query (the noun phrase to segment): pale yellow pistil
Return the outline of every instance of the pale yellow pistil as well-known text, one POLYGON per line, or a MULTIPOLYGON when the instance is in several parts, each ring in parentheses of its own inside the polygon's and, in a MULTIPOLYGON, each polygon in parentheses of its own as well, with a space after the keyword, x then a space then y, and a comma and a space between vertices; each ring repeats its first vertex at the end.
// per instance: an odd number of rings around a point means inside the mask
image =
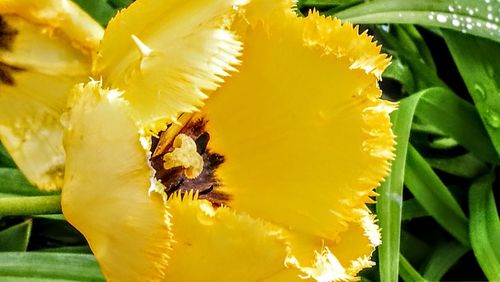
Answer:
POLYGON ((204 162, 202 156, 198 154, 196 144, 194 140, 190 137, 184 134, 180 134, 175 137, 173 144, 174 151, 167 153, 163 156, 164 163, 163 165, 166 170, 176 167, 181 167, 185 168, 184 173, 187 178, 193 179, 200 175, 203 169, 204 162))

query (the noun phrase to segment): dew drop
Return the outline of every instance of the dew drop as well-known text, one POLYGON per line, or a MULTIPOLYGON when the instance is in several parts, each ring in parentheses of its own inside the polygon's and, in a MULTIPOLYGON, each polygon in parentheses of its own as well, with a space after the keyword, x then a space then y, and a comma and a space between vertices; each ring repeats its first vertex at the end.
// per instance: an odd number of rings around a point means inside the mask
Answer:
POLYGON ((388 24, 382 24, 381 27, 382 30, 386 32, 389 32, 390 30, 390 25, 388 24))
POLYGON ((479 98, 482 100, 486 100, 487 96, 486 97, 486 93, 482 86, 478 85, 480 84, 475 84, 473 87, 475 92, 479 94, 479 98))
POLYGON ((443 23, 447 21, 447 17, 445 15, 439 14, 438 14, 436 18, 438 22, 443 23))
POLYGON ((496 129, 499 128, 500 128, 500 114, 494 110, 490 108, 488 108, 486 112, 486 120, 487 124, 496 129))
POLYGON ((460 25, 460 21, 456 19, 453 19, 452 21, 452 25, 456 27, 458 27, 460 25))

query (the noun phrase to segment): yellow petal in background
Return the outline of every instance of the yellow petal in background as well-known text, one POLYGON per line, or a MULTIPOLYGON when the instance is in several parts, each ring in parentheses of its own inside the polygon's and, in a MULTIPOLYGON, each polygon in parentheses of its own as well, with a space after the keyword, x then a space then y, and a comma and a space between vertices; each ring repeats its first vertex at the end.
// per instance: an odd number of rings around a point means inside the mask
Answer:
POLYGON ((139 140, 139 131, 134 121, 129 117, 125 104, 121 99, 118 92, 101 90, 98 82, 92 82, 86 85, 78 85, 74 91, 64 139, 67 156, 65 182, 62 194, 62 209, 67 220, 85 235, 100 265, 104 276, 111 281, 157 281, 162 279, 166 268, 171 239, 171 235, 168 228, 169 220, 162 198, 156 193, 148 194, 151 172, 148 163, 148 157, 139 140))
POLYGON ((394 143, 389 116, 393 106, 379 99, 381 93, 378 87, 375 69, 383 69, 387 64, 387 60, 375 60, 381 64, 368 68, 354 64, 362 62, 365 54, 355 46, 356 42, 365 48, 367 53, 378 52, 379 48, 365 35, 358 35, 357 30, 350 25, 342 25, 338 20, 321 18, 317 13, 304 18, 297 18, 284 13, 282 17, 274 15, 272 22, 250 26, 244 37, 245 48, 239 73, 234 74, 209 100, 199 115, 208 119, 207 130, 210 134, 209 150, 223 154, 226 160, 216 172, 223 185, 219 189, 233 197, 229 205, 233 208, 296 231, 330 240, 338 240, 338 234, 348 228, 348 222, 356 218, 353 208, 362 208, 374 194, 373 190, 388 172, 394 143))
POLYGON ((178 194, 171 197, 167 203, 169 211, 172 216, 172 231, 174 239, 173 249, 166 276, 166 281, 220 281, 261 281, 274 276, 281 272, 285 271, 284 261, 286 256, 287 246, 283 240, 281 230, 267 223, 253 219, 247 215, 237 213, 226 207, 222 207, 215 210, 207 200, 198 200, 190 193, 181 198, 178 194))
POLYGON ((182 112, 192 112, 201 107, 208 94, 217 88, 222 79, 238 62, 237 57, 240 53, 241 45, 227 29, 231 23, 233 15, 241 0, 216 0, 212 1, 192 0, 174 0, 170 1, 150 0, 138 1, 119 13, 109 24, 102 42, 94 76, 103 78, 105 86, 125 90, 124 99, 129 101, 134 117, 143 126, 154 133, 164 129, 167 123, 174 121, 182 112))
POLYGON ((66 37, 73 46, 80 48, 85 52, 91 51, 96 49, 103 35, 103 30, 99 24, 90 16, 71 0, 2 0, 0 3, 0 10, 2 14, 11 14, 16 15, 44 29, 46 35, 55 34, 66 37))
POLYGON ((91 69, 91 57, 103 32, 102 28, 72 2, 59 0, 43 1, 12 1, 6 0, 0 2, 0 135, 0 139, 20 168, 31 182, 43 189, 51 190, 61 187, 64 170, 64 153, 62 145, 62 129, 59 119, 66 106, 67 93, 75 83, 88 79, 91 69))

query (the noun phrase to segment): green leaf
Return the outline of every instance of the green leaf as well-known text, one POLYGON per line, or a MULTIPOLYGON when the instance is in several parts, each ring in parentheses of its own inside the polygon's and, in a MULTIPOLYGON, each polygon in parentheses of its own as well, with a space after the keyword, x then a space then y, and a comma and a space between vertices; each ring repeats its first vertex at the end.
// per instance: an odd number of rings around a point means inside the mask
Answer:
POLYGON ((3 144, 0 143, 0 167, 16 167, 16 166, 14 162, 4 147, 3 144))
MULTIPOLYGON (((400 269, 400 275, 403 280, 403 281, 422 282, 426 281, 413 267, 406 259, 403 255, 400 255, 399 261, 400 269)), ((393 281, 398 281, 396 280, 390 280, 393 281)))
POLYGON ((86 246, 71 246, 52 248, 42 249, 36 250, 39 252, 46 252, 65 253, 75 253, 92 254, 92 252, 89 246, 85 245, 86 246))
POLYGON ((416 48, 416 52, 420 55, 421 59, 425 62, 425 64, 429 66, 435 74, 437 71, 437 69, 433 58, 430 50, 427 44, 424 39, 420 33, 414 25, 402 25, 403 28, 411 39, 416 48))
POLYGON ((31 278, 37 281, 104 281, 95 259, 92 255, 84 254, 55 253, 23 252, 6 252, 0 254, 0 280, 22 278, 31 278))
POLYGON ((120 9, 124 8, 128 6, 135 1, 133 0, 109 0, 107 1, 109 5, 116 9, 120 9))
MULTIPOLYGON (((496 155, 500 154, 500 91, 498 83, 500 80, 500 44, 487 40, 450 31, 443 31, 444 37, 446 42, 458 68, 473 99, 480 116, 485 125, 497 153, 496 155)), ((496 1, 490 1, 499 4, 496 10, 498 12, 500 8, 500 2, 496 1)), ((496 18, 500 16, 497 12, 496 18)))
POLYGON ((436 87, 428 90, 426 95, 423 96, 416 110, 415 114, 420 119, 436 127, 455 140, 460 144, 469 150, 482 160, 494 163, 500 163, 500 159, 498 156, 485 128, 475 107, 459 97, 449 90, 442 88, 436 87))
POLYGON ((439 86, 444 88, 448 87, 438 76, 433 66, 425 62, 422 58, 426 53, 425 51, 421 51, 420 45, 424 43, 418 43, 419 39, 414 39, 410 28, 397 25, 389 26, 389 29, 375 26, 376 35, 383 43, 384 50, 391 54, 393 57, 398 58, 405 62, 411 69, 416 88, 418 90, 423 90, 427 88, 439 86))
POLYGON ((467 0, 457 1, 431 0, 379 0, 375 1, 368 1, 363 4, 352 7, 335 14, 339 18, 355 23, 369 24, 388 23, 396 23, 415 24, 452 29, 500 42, 500 29, 498 25, 498 12, 494 12, 500 10, 500 2, 494 0, 490 1, 467 0))
POLYGON ((31 232, 32 224, 32 220, 26 220, 26 221, 10 227, 1 231, 0 232, 0 252, 18 251, 23 252, 27 250, 28 245, 31 232))
POLYGON ((485 173, 488 169, 486 164, 477 159, 473 154, 469 153, 456 157, 448 158, 428 158, 427 161, 432 167, 456 176, 467 178, 474 178, 480 175, 485 173))
POLYGON ((446 243, 439 245, 432 254, 429 259, 423 271, 423 275, 425 279, 432 281, 440 281, 441 279, 448 271, 461 257, 467 253, 471 249, 455 241, 451 241, 446 243))
POLYGON ((358 0, 301 0, 297 3, 299 7, 318 7, 318 8, 322 7, 326 7, 331 8, 338 5, 346 5, 355 2, 361 2, 358 0))
POLYGON ((481 267, 487 278, 491 281, 500 281, 500 222, 493 192, 493 184, 495 177, 492 172, 476 180, 471 187, 469 193, 470 221, 470 236, 473 251, 481 267))
POLYGON ((45 215, 33 215, 34 218, 40 218, 53 220, 60 221, 64 221, 66 220, 63 214, 47 214, 45 215))
POLYGON ((398 276, 398 263, 400 248, 401 215, 402 197, 405 161, 411 125, 416 105, 421 96, 424 92, 417 94, 404 99, 400 102, 399 109, 391 114, 391 119, 393 123, 393 129, 396 136, 396 157, 392 164, 391 173, 382 185, 378 189, 379 196, 377 198, 377 213, 381 230, 383 244, 379 248, 380 281, 396 281, 398 276))
POLYGON ((440 225, 465 246, 469 246, 468 231, 468 220, 455 199, 447 188, 442 182, 422 156, 410 145, 408 149, 405 176, 405 184, 422 206, 440 225))
POLYGON ((420 263, 424 262, 430 252, 432 251, 433 247, 429 243, 422 239, 417 237, 418 234, 413 234, 409 232, 402 228, 401 235, 401 252, 405 257, 407 259, 415 263, 420 263))
MULTIPOLYGON (((116 14, 116 10, 109 4, 107 0, 72 0, 77 4, 103 26, 106 26, 110 19, 116 14)), ((120 2, 119 0, 115 2, 120 2)))
POLYGON ((57 192, 44 192, 39 190, 29 183, 25 177, 18 169, 14 168, 0 168, 0 193, 7 194, 27 196, 32 196, 51 195, 57 192))
POLYGON ((383 77, 393 79, 399 81, 402 85, 406 92, 411 93, 415 92, 415 83, 412 72, 408 66, 402 62, 402 60, 397 57, 393 57, 389 66, 383 73, 383 77))
POLYGON ((52 195, 48 196, 41 196, 19 197, 10 197, 0 198, 0 216, 30 215, 41 214, 57 214, 61 213, 61 205, 60 203, 61 199, 60 195, 52 195))
POLYGON ((404 220, 402 221, 409 220, 421 217, 429 216, 429 214, 421 205, 415 198, 408 200, 404 201, 403 205, 402 214, 402 218, 400 219, 404 220))
POLYGON ((429 143, 430 147, 434 149, 442 149, 440 150, 450 149, 454 147, 458 146, 458 142, 454 139, 450 137, 439 137, 441 138, 437 138, 429 143))

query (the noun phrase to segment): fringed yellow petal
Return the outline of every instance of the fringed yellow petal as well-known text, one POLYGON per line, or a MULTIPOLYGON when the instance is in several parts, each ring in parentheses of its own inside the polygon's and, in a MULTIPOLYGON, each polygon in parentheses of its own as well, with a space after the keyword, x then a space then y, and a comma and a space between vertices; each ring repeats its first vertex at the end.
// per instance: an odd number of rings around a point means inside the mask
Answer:
MULTIPOLYGON (((374 194, 373 190, 388 172, 394 144, 389 115, 394 106, 379 99, 380 93, 375 76, 360 69, 352 68, 351 56, 338 56, 328 50, 340 49, 318 38, 313 41, 311 30, 319 20, 317 17, 299 18, 285 16, 277 18, 268 24, 260 24, 248 30, 244 42, 245 49, 240 72, 231 77, 209 100, 199 116, 208 119, 207 128, 211 138, 209 144, 210 150, 224 155, 225 161, 217 171, 217 175, 223 185, 219 189, 233 197, 228 206, 297 231, 331 240, 348 227, 346 223, 354 217, 353 208, 361 208, 374 194)), ((320 24, 343 31, 337 37, 349 39, 354 36, 359 41, 368 40, 349 25, 346 29, 337 20, 326 20, 320 24)), ((352 42, 339 40, 338 44, 348 50, 352 42)))
POLYGON ((70 40, 74 47, 80 48, 89 55, 96 49, 103 35, 103 31, 102 27, 77 5, 73 1, 67 0, 2 0, 0 3, 0 14, 11 14, 19 16, 32 23, 39 26, 48 35, 54 35, 63 36, 70 40))
POLYGON ((100 265, 105 278, 110 281, 155 281, 162 280, 166 268, 171 239, 168 216, 161 197, 155 193, 148 194, 151 172, 148 163, 148 156, 139 141, 140 136, 135 123, 129 116, 122 100, 119 92, 102 90, 96 81, 85 85, 81 84, 75 87, 73 95, 64 138, 65 147, 67 155, 65 182, 62 195, 62 206, 65 217, 73 225, 86 237, 100 265))
POLYGON ((24 0, 0 1, 0 139, 20 168, 31 182, 43 189, 52 190, 61 187, 64 169, 64 151, 62 145, 62 129, 59 119, 65 108, 67 94, 73 85, 88 78, 91 68, 91 53, 98 43, 102 28, 72 2, 59 0, 30 1, 24 0))
POLYGON ((262 21, 270 21, 277 14, 281 14, 286 13, 290 15, 295 15, 296 0, 275 0, 271 1, 267 0, 252 0, 246 5, 238 15, 232 28, 240 33, 244 34, 245 30, 249 25, 253 26, 257 24, 262 21))
POLYGON ((389 64, 390 60, 386 54, 380 53, 381 49, 381 45, 377 45, 373 40, 373 36, 368 35, 366 31, 358 35, 359 27, 355 26, 347 22, 342 24, 339 19, 321 16, 318 11, 311 11, 304 22, 304 32, 303 36, 306 44, 314 48, 321 48, 324 55, 333 56, 340 58, 346 57, 350 64, 350 69, 361 69, 368 73, 374 74, 380 80, 382 73, 389 64))
POLYGON ((138 120, 142 127, 155 133, 166 128, 166 123, 175 122, 180 113, 197 111, 202 105, 208 93, 216 89, 218 85, 238 61, 236 57, 240 55, 241 43, 235 39, 234 34, 227 29, 231 23, 233 15, 241 0, 216 0, 212 1, 190 0, 174 0, 170 1, 152 0, 138 1, 119 13, 109 24, 102 42, 95 72, 96 77, 102 77, 105 85, 125 91, 124 97, 130 104, 134 118, 138 120))
POLYGON ((288 233, 285 237, 290 245, 290 251, 287 260, 287 266, 291 267, 295 267, 302 272, 301 277, 313 278, 317 281, 336 281, 357 280, 358 273, 363 269, 375 265, 370 259, 373 252, 380 243, 380 235, 378 227, 375 223, 374 216, 369 213, 366 209, 357 209, 353 212, 357 215, 350 223, 349 221, 347 230, 339 234, 338 239, 334 241, 324 239, 299 233, 288 233))
POLYGON ((381 239, 379 227, 376 224, 375 216, 371 214, 367 209, 356 209, 355 212, 358 216, 355 220, 349 223, 347 230, 339 235, 339 240, 330 246, 331 250, 339 260, 341 264, 345 266, 346 272, 350 275, 355 276, 363 269, 373 266, 375 263, 370 260, 372 254, 377 246, 381 244, 381 239))
POLYGON ((285 270, 284 262, 287 247, 281 237, 281 231, 277 228, 243 214, 237 213, 226 207, 222 207, 215 210, 208 201, 198 200, 191 194, 186 194, 183 199, 179 195, 175 195, 169 199, 167 203, 172 219, 172 232, 174 236, 174 241, 172 254, 166 274, 166 281, 229 281, 261 281, 285 270))
MULTIPOLYGON (((358 35, 359 27, 348 23, 341 24, 339 19, 321 16, 318 11, 310 11, 307 17, 309 19, 304 21, 304 33, 302 36, 306 45, 320 47, 325 55, 333 54, 338 57, 347 57, 350 63, 351 69, 363 69, 365 72, 373 74, 380 79, 383 71, 390 64, 390 60, 387 55, 380 53, 381 49, 381 45, 377 45, 373 40, 373 36, 368 35, 366 31, 358 35), (351 32, 354 28, 355 32, 351 32)), ((263 21, 271 21, 284 16, 296 18, 294 5, 296 1, 290 0, 279 0, 275 1, 257 0, 253 0, 244 9, 245 13, 240 13, 233 27, 240 35, 244 36, 246 30, 263 21)))

